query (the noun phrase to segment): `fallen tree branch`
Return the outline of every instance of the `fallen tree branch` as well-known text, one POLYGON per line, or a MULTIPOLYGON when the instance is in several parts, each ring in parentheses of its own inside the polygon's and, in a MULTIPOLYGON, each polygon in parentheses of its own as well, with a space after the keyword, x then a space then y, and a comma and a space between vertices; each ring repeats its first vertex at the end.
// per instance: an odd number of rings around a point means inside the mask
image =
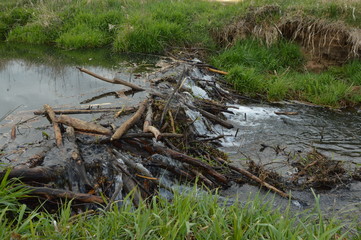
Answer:
MULTIPOLYGON (((64 174, 65 168, 60 166, 48 167, 44 167, 42 166, 31 168, 23 166, 12 168, 8 176, 9 180, 11 178, 19 178, 21 181, 26 182, 33 181, 45 183, 56 180, 58 178, 64 174)), ((2 179, 7 171, 4 171, 0 173, 0 178, 2 179)))
POLYGON ((61 198, 65 199, 74 200, 86 203, 97 203, 101 204, 105 202, 104 201, 101 197, 89 194, 79 193, 77 193, 65 190, 49 188, 45 187, 39 187, 25 186, 25 189, 27 189, 30 191, 26 194, 32 195, 36 195, 45 197, 48 199, 61 198))
MULTIPOLYGON (((126 108, 122 107, 115 107, 113 108, 106 108, 88 109, 71 109, 57 110, 53 110, 55 114, 83 114, 96 113, 113 112, 117 112, 120 110, 122 110, 122 112, 129 113, 136 111, 136 108, 134 107, 130 107, 126 108)), ((38 111, 34 111, 34 115, 44 115, 46 112, 47 111, 39 110, 38 111)))
POLYGON ((63 145, 62 140, 62 136, 61 131, 59 125, 57 121, 57 119, 53 110, 48 104, 45 104, 44 107, 45 111, 47 114, 49 118, 51 123, 53 124, 54 132, 55 137, 57 146, 59 147, 63 145))
POLYGON ((152 126, 152 121, 153 113, 151 104, 149 104, 147 110, 147 112, 143 127, 143 130, 145 133, 150 132, 153 134, 157 141, 160 137, 160 132, 156 127, 152 126))
POLYGON ((58 122, 72 127, 76 129, 81 131, 88 132, 98 133, 106 135, 111 135, 112 133, 112 131, 108 129, 97 124, 88 122, 78 119, 74 118, 64 115, 60 115, 58 118, 58 122))
POLYGON ((112 141, 121 138, 123 134, 124 134, 140 119, 146 108, 148 101, 149 100, 144 100, 140 105, 136 113, 129 119, 122 124, 115 132, 112 136, 110 140, 112 141))
MULTIPOLYGON (((217 180, 225 184, 228 183, 228 179, 222 174, 221 174, 214 170, 211 166, 206 163, 203 162, 198 159, 189 156, 171 149, 159 146, 151 145, 153 146, 150 146, 152 151, 161 154, 166 155, 181 162, 184 162, 201 169, 206 173, 210 175, 216 179, 217 180)), ((144 149, 148 150, 148 147, 144 149)))
POLYGON ((145 89, 139 86, 117 78, 111 79, 106 78, 92 72, 84 68, 78 67, 77 68, 78 70, 99 79, 104 81, 107 82, 115 84, 120 84, 131 88, 134 90, 140 91, 144 91, 145 89))
POLYGON ((217 158, 218 162, 219 161, 226 166, 235 171, 240 173, 245 176, 257 182, 262 186, 263 186, 276 193, 285 198, 290 198, 290 195, 280 190, 264 181, 259 178, 248 171, 244 169, 239 168, 229 164, 224 160, 220 158, 217 158))

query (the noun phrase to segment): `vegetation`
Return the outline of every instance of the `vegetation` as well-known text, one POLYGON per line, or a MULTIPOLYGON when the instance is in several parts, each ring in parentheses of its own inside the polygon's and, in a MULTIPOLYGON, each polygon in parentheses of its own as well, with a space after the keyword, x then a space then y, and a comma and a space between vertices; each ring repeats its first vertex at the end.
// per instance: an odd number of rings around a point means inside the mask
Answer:
MULTIPOLYGON (((107 58, 105 62, 93 61, 97 64, 111 67, 113 62, 118 62, 117 52, 161 53, 175 52, 179 49, 191 47, 204 51, 208 61, 218 68, 230 72, 226 77, 243 94, 270 100, 295 99, 336 107, 361 103, 361 61, 353 60, 342 66, 333 66, 320 73, 314 73, 305 68, 306 57, 299 45, 283 38, 269 42, 257 36, 250 36, 241 39, 233 38, 228 42, 220 41, 228 27, 240 19, 249 17, 249 7, 269 5, 269 0, 245 1, 235 4, 223 4, 218 2, 186 0, 56 0, 49 1, 32 0, 9 0, 0 2, 0 40, 15 44, 24 43, 28 45, 27 52, 22 52, 22 57, 36 58, 47 63, 52 62, 52 54, 41 54, 33 44, 43 44, 51 46, 49 52, 60 51, 64 54, 64 61, 74 63, 75 53, 84 63, 93 58, 107 58), (104 52, 95 49, 105 46, 113 51, 112 55, 104 57, 104 52), (81 55, 69 50, 81 49, 81 55)), ((161 197, 155 197, 134 210, 129 200, 113 205, 110 211, 87 212, 76 215, 72 212, 71 203, 66 204, 56 215, 39 209, 31 210, 18 201, 28 193, 15 181, 8 181, 6 175, 0 183, 0 239, 37 239, 41 238, 58 239, 86 239, 90 238, 109 239, 194 239, 224 239, 330 239, 359 238, 360 226, 352 226, 354 235, 348 229, 333 218, 326 219, 321 212, 316 197, 316 208, 312 211, 295 214, 289 210, 273 209, 272 203, 265 203, 260 199, 253 199, 244 205, 238 203, 228 206, 219 197, 208 194, 196 194, 196 190, 188 194, 176 194, 171 203, 161 197)), ((361 28, 361 1, 341 0, 328 1, 318 0, 273 0, 279 9, 273 14, 255 16, 252 21, 266 28, 272 23, 279 21, 286 15, 294 15, 319 17, 331 22, 341 20, 351 26, 361 28)), ((0 52, 2 57, 17 57, 17 45, 1 45, 0 52)))
POLYGON ((361 66, 358 60, 341 67, 336 67, 319 74, 309 72, 304 69, 305 60, 299 46, 284 39, 266 45, 261 38, 257 40, 251 38, 240 40, 231 44, 220 41, 220 37, 226 35, 224 31, 238 19, 242 18, 249 19, 253 17, 252 21, 265 29, 272 23, 282 20, 282 16, 310 16, 319 17, 330 22, 341 20, 354 27, 361 27, 361 3, 357 1, 313 1, 309 0, 297 1, 273 0, 272 4, 279 7, 275 10, 252 16, 249 11, 251 6, 263 6, 270 3, 264 0, 244 1, 234 4, 223 4, 218 2, 185 0, 179 1, 171 1, 149 0, 145 1, 129 0, 92 0, 20 1, 11 0, 0 3, 0 39, 10 42, 21 42, 29 44, 46 44, 55 45, 62 49, 71 49, 109 47, 115 52, 163 53, 167 51, 176 51, 180 48, 189 47, 205 50, 207 58, 217 67, 230 72, 227 77, 240 92, 252 96, 261 96, 269 100, 294 99, 338 107, 350 104, 357 104, 361 102, 360 91, 356 90, 360 83, 360 73, 356 70, 361 66))
POLYGON ((235 45, 212 59, 212 63, 219 68, 229 71, 227 79, 234 84, 236 89, 252 96, 263 94, 270 100, 294 99, 306 101, 321 105, 338 106, 355 102, 360 102, 360 90, 357 86, 361 84, 361 76, 359 70, 361 67, 361 61, 357 60, 352 61, 342 66, 335 66, 321 73, 314 73, 302 70, 304 60, 299 47, 292 43, 281 41, 274 44, 269 47, 256 40, 248 39, 236 43, 235 45))
POLYGON ((98 210, 97 212, 91 211, 75 214, 72 210, 72 202, 67 203, 55 214, 50 214, 43 210, 30 210, 24 205, 18 202, 18 198, 27 192, 13 182, 9 182, 5 177, 0 186, 0 239, 40 239, 44 238, 51 239, 217 239, 221 238, 232 239, 344 239, 345 237, 358 239, 356 226, 351 225, 347 227, 343 225, 333 217, 326 219, 319 209, 317 196, 315 209, 300 213, 293 212, 288 208, 284 210, 274 209, 272 202, 266 203, 260 198, 253 199, 244 204, 237 202, 231 204, 213 195, 194 189, 182 194, 176 193, 171 202, 161 197, 155 197, 147 202, 143 202, 139 208, 134 209, 129 197, 121 203, 115 203, 109 211, 98 210))

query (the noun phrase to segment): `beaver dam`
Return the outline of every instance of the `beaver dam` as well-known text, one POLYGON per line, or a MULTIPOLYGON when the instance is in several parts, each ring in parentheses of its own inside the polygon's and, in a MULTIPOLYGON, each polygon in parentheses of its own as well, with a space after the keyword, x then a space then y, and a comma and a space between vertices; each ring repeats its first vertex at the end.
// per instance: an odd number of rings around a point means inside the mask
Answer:
MULTIPOLYGON (((360 165, 360 128, 358 124, 361 118, 357 112, 351 118, 345 113, 339 113, 325 109, 287 103, 265 106, 234 92, 222 78, 222 72, 196 60, 190 61, 179 61, 165 57, 158 64, 157 71, 137 76, 144 79, 136 84, 119 78, 107 78, 84 68, 76 69, 89 77, 121 86, 122 90, 99 95, 83 101, 82 107, 58 108, 45 104, 42 109, 33 112, 34 116, 19 120, 9 115, 1 126, 6 130, 1 139, 0 150, 1 163, 11 167, 11 171, 3 170, 1 177, 18 178, 29 188, 29 193, 50 204, 59 203, 65 199, 74 199, 74 206, 86 207, 103 206, 116 201, 121 203, 130 192, 135 206, 141 201, 157 194, 169 196, 181 185, 197 184, 212 189, 221 189, 226 196, 231 196, 245 188, 246 194, 251 186, 275 193, 286 200, 293 199, 296 206, 306 206, 311 200, 304 197, 303 193, 311 188, 328 195, 328 204, 332 203, 330 196, 341 189, 343 193, 360 192, 361 169, 360 165), (315 119, 322 114, 336 118, 333 126, 317 123, 315 119), (354 127, 353 139, 341 126, 334 128, 343 118, 350 119, 346 127, 354 127), (118 98, 117 103, 104 107, 99 101, 110 95, 118 98), (344 139, 337 139, 330 130, 340 134, 344 139), (310 110, 315 112, 316 118, 309 118, 310 110), (121 100, 125 98, 132 99, 125 105, 121 100), (95 100, 100 104, 90 105, 95 100), (304 129, 312 129, 307 134, 304 129), (29 134, 23 134, 25 128, 29 134), (288 127, 288 135, 284 135, 288 127)), ((346 203, 355 203, 361 198, 358 194, 346 203)))

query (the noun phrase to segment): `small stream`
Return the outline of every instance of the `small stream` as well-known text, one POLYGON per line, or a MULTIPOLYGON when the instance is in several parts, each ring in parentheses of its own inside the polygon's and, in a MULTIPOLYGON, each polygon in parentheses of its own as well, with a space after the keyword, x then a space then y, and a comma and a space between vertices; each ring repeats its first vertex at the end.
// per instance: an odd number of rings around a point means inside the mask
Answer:
MULTIPOLYGON (((120 85, 113 85, 96 79, 79 72, 75 66, 81 66, 108 78, 119 77, 145 87, 149 86, 144 73, 155 66, 158 58, 154 57, 119 55, 113 55, 104 50, 69 52, 34 46, 24 47, 2 44, 0 48, 0 118, 10 112, 15 111, 0 123, 0 147, 4 144, 9 135, 9 125, 19 121, 15 116, 27 113, 28 118, 32 114, 32 110, 41 109, 43 104, 48 104, 54 107, 80 107, 81 103, 97 95, 127 89, 120 85)), ((249 158, 264 164, 275 164, 274 170, 284 174, 293 169, 284 165, 285 158, 277 154, 271 147, 279 147, 289 152, 307 153, 314 148, 332 159, 347 162, 359 166, 361 162, 361 112, 339 112, 318 107, 312 107, 300 104, 281 103, 272 105, 266 104, 233 104, 228 107, 231 112, 224 115, 234 124, 235 129, 228 130, 216 125, 212 134, 216 136, 222 134, 226 136, 221 140, 222 148, 235 163, 241 165, 249 158), (297 115, 277 115, 276 112, 297 112, 297 115)), ((321 203, 324 207, 339 210, 346 206, 351 206, 361 213, 361 182, 351 184, 345 188, 332 190, 327 192, 321 192, 321 203)), ((235 196, 242 201, 250 197, 248 193, 257 194, 258 188, 246 184, 241 187, 234 185, 222 193, 227 196, 235 196)), ((96 100, 83 105, 88 106, 99 103, 118 106, 131 105, 134 97, 122 97, 111 95, 100 100, 96 100)), ((307 190, 292 193, 306 203, 312 204, 314 197, 311 191, 307 190)), ((201 123, 202 119, 195 116, 195 123, 199 131, 203 131, 201 123)), ((277 199, 275 204, 287 205, 287 200, 277 199)), ((197 96, 206 98, 208 96, 197 96)))

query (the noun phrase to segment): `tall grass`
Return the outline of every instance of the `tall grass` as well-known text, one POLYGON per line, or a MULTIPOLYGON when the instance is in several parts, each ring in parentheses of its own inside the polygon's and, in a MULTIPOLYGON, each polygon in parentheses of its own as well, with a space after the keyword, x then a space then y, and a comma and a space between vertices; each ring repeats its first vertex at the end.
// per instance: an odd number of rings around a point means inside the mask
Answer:
POLYGON ((86 212, 76 215, 72 214, 71 202, 64 204, 57 214, 35 211, 27 211, 24 205, 21 205, 14 219, 7 218, 5 209, 0 210, 0 237, 4 239, 17 238, 40 239, 44 238, 51 239, 221 239, 328 239, 359 238, 358 233, 350 230, 355 230, 357 226, 351 225, 346 227, 333 217, 326 218, 319 208, 318 198, 316 197, 315 208, 304 212, 295 213, 288 208, 283 210, 276 208, 272 202, 265 203, 259 196, 244 203, 235 202, 231 205, 217 196, 200 192, 196 188, 187 193, 176 193, 171 202, 161 197, 155 197, 135 209, 128 198, 120 205, 115 202, 109 212, 100 211, 96 213, 86 212))

